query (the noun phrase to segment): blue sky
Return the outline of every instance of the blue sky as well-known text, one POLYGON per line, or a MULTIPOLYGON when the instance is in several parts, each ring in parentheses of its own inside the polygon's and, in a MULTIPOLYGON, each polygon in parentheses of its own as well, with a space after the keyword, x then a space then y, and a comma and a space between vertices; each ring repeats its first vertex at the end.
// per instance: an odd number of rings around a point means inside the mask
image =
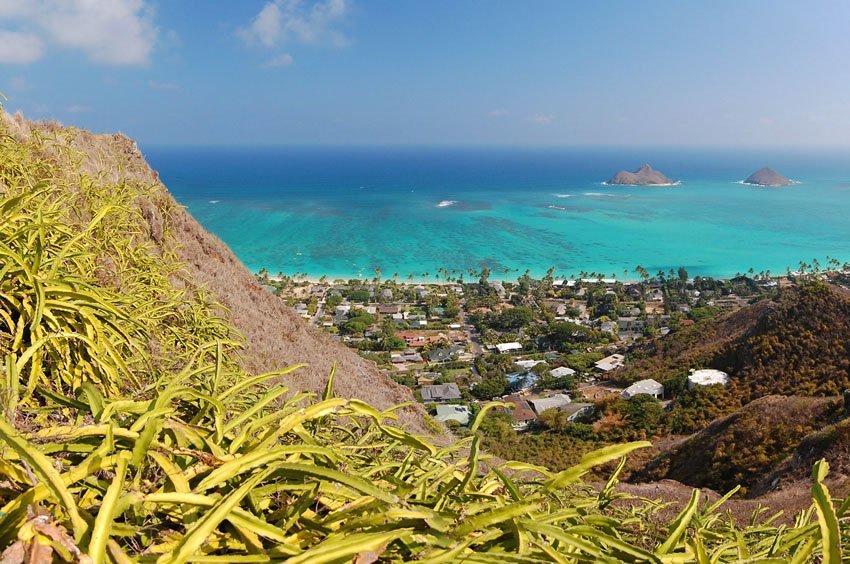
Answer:
POLYGON ((8 97, 7 108, 33 118, 51 118, 97 131, 122 131, 147 144, 500 144, 533 145, 850 145, 850 3, 845 0, 578 1, 392 0, 261 0, 257 1, 135 0, 0 0, 0 91, 8 97))

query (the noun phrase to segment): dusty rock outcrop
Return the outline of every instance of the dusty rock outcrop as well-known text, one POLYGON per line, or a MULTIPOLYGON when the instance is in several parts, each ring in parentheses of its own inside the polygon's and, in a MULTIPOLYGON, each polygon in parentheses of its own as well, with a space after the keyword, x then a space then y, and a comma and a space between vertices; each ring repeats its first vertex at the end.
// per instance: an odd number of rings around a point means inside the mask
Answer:
POLYGON ((668 186, 677 184, 672 180, 659 171, 655 170, 648 164, 643 164, 639 169, 633 172, 621 171, 615 174, 607 183, 613 185, 662 186, 668 186))
POLYGON ((778 187, 791 185, 794 183, 771 168, 767 167, 763 167, 748 177, 743 183, 746 184, 767 187, 778 187))

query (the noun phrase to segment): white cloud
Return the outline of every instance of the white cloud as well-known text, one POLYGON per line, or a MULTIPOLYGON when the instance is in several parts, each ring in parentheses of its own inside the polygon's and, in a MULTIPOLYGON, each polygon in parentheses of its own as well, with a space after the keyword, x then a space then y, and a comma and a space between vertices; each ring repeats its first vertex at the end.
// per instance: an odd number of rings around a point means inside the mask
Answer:
POLYGON ((270 47, 277 43, 281 39, 282 29, 282 16, 281 11, 277 4, 270 2, 267 3, 256 17, 248 31, 244 33, 243 37, 249 38, 253 37, 265 46, 270 47))
POLYGON ((289 54, 284 53, 266 62, 263 66, 266 67, 283 67, 291 65, 294 61, 293 57, 289 54))
POLYGON ((555 116, 551 114, 534 114, 530 119, 531 122, 540 125, 545 125, 551 123, 555 118, 555 116))
POLYGON ((72 105, 66 108, 66 112, 70 114, 76 114, 89 113, 93 110, 90 106, 78 105, 72 105))
POLYGON ((300 0, 273 0, 267 2, 248 27, 238 30, 237 34, 248 43, 257 43, 270 48, 289 41, 293 41, 306 44, 328 44, 336 46, 345 46, 348 42, 347 38, 333 27, 343 19, 346 13, 346 0, 321 0, 311 4, 300 0))
MULTIPOLYGON (((147 64, 158 37, 159 31, 154 24, 152 11, 144 0, 31 0, 24 2, 17 0, 0 0, 0 22, 13 25, 25 30, 30 42, 28 56, 23 62, 33 62, 44 56, 45 44, 82 51, 95 63, 123 66, 147 64)), ((10 49, 8 40, 0 40, 0 51, 10 49)), ((21 50, 21 42, 17 41, 11 48, 21 50)))
POLYGON ((497 109, 493 109, 488 113, 492 117, 503 117, 508 115, 510 113, 506 110, 501 108, 495 108, 497 109))
POLYGON ((38 60, 43 56, 45 49, 44 42, 36 35, 30 33, 0 30, 0 64, 4 63, 11 64, 29 64, 38 60))

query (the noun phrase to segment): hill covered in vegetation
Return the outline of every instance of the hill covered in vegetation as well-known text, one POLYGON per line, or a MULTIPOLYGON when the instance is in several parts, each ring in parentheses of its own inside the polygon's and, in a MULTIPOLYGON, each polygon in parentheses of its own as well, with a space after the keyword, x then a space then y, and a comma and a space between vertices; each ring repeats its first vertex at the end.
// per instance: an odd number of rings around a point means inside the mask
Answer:
MULTIPOLYGON (((838 562, 850 543, 845 517, 850 503, 834 503, 824 483, 828 465, 815 462, 812 508, 787 529, 760 518, 739 527, 720 518, 721 502, 704 503, 697 489, 674 518, 661 517, 657 503, 616 493, 617 471, 601 488, 589 488, 581 479, 592 467, 619 460, 646 442, 613 445, 587 455, 576 465, 559 472, 520 463, 490 463, 481 452, 478 427, 494 404, 482 409, 467 438, 447 448, 395 423, 400 408, 375 406, 353 397, 374 372, 339 348, 317 338, 271 302, 221 243, 208 236, 170 199, 129 140, 119 136, 98 136, 54 125, 35 125, 3 115, 0 125, 0 351, 3 361, 0 383, 0 549, 3 562, 291 562, 460 561, 469 562, 732 561, 740 558, 838 562), (283 357, 300 354, 328 372, 311 373, 283 357), (271 372, 259 372, 279 360, 271 372)), ((375 402, 390 402, 391 394, 380 394, 375 402)))
POLYGON ((850 386, 850 293, 845 289, 818 281, 809 281, 778 291, 773 299, 768 298, 734 312, 687 327, 666 339, 656 339, 634 355, 637 360, 616 377, 629 382, 648 377, 654 378, 662 383, 686 376, 690 368, 714 368, 730 373, 729 393, 743 404, 766 395, 838 396, 850 386))
POLYGON ((843 408, 843 400, 834 398, 768 396, 754 401, 728 416, 716 419, 704 429, 651 461, 646 468, 632 479, 645 480, 673 479, 693 487, 706 487, 719 491, 727 491, 739 485, 746 490, 767 475, 798 446, 805 436, 834 421, 843 408))

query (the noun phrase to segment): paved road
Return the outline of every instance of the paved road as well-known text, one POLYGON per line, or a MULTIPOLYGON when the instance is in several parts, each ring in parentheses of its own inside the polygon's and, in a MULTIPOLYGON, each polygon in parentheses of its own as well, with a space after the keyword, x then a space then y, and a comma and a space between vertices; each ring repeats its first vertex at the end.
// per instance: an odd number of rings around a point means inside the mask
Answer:
POLYGON ((462 305, 459 309, 461 323, 469 338, 470 347, 474 356, 479 356, 484 354, 484 348, 480 342, 478 333, 472 325, 468 321, 466 313, 462 305))

